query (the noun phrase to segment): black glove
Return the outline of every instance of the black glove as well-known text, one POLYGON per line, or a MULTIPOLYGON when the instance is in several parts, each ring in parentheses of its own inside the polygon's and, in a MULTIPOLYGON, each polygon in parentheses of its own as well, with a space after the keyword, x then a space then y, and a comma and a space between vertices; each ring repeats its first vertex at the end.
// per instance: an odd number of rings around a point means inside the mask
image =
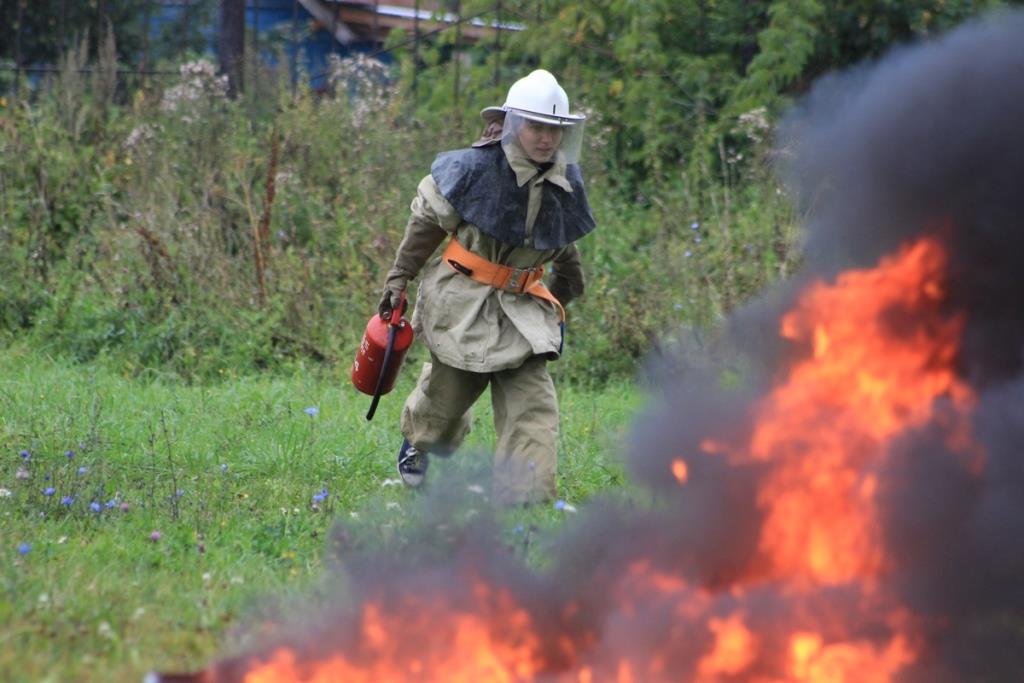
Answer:
MULTIPOLYGON (((383 291, 381 300, 378 307, 378 314, 383 319, 389 320, 392 314, 401 304, 401 291, 395 291, 386 287, 383 291)), ((404 311, 399 311, 399 316, 404 311)))

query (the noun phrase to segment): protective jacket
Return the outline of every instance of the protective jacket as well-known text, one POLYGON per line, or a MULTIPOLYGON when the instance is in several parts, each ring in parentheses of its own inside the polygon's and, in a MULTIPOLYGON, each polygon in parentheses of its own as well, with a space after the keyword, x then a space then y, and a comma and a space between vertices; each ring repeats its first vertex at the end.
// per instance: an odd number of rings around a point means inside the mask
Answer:
POLYGON ((414 329, 436 359, 452 367, 473 372, 495 372, 520 366, 534 354, 557 359, 562 343, 559 314, 553 304, 521 294, 498 290, 453 270, 434 253, 445 238, 454 237, 465 248, 490 261, 516 268, 532 268, 550 263, 549 289, 564 304, 581 294, 585 285, 578 251, 573 242, 595 228, 579 170, 558 159, 545 167, 537 167, 515 144, 495 145, 438 155, 430 174, 420 182, 404 237, 387 278, 387 287, 396 291, 405 289, 407 282, 423 270, 413 318, 414 329))

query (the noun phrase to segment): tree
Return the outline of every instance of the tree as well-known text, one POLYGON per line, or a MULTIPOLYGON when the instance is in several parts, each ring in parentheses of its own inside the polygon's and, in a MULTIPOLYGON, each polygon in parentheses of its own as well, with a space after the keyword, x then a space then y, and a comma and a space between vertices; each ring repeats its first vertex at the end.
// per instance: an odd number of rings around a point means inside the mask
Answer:
POLYGON ((71 49, 78 49, 84 36, 89 38, 87 53, 96 55, 109 29, 116 37, 118 63, 151 66, 165 59, 176 60, 189 51, 201 52, 209 48, 209 40, 205 34, 213 19, 217 0, 193 0, 171 3, 160 0, 97 0, 90 2, 71 0, 0 0, 0 60, 23 67, 54 65, 71 49))
POLYGON ((62 52, 77 45, 82 36, 89 35, 93 51, 110 26, 116 34, 120 59, 126 60, 135 55, 142 43, 142 23, 139 19, 138 3, 131 0, 107 0, 89 3, 66 0, 0 0, 0 25, 5 27, 0 33, 0 57, 20 66, 36 64, 55 64, 62 52))
POLYGON ((221 71, 229 77, 229 93, 232 97, 243 89, 243 75, 245 40, 245 0, 221 0, 219 43, 219 56, 221 71))
MULTIPOLYGON (((510 36, 501 63, 542 66, 556 73, 577 102, 591 110, 609 147, 604 156, 614 178, 632 192, 638 184, 672 177, 681 167, 704 171, 721 160, 722 142, 730 146, 739 115, 764 107, 769 116, 779 113, 819 75, 877 55, 896 44, 940 32, 1000 2, 993 0, 775 0, 766 3, 747 0, 584 0, 573 3, 506 0, 501 4, 506 14, 529 28, 510 36)), ((464 6, 467 13, 487 10, 493 0, 474 0, 464 6)), ((711 177, 703 171, 694 176, 711 177)))

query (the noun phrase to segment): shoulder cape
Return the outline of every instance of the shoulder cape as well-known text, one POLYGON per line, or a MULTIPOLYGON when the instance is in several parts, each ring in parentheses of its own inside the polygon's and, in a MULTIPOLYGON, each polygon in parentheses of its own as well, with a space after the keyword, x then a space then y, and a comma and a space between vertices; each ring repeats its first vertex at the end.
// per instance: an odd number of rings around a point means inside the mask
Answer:
MULTIPOLYGON (((484 233, 502 242, 516 246, 524 246, 529 186, 517 187, 515 172, 508 163, 500 144, 440 153, 432 164, 431 174, 443 195, 466 221, 474 225, 484 233)), ((561 248, 579 239, 594 229, 596 225, 586 198, 582 175, 577 164, 569 164, 565 174, 574 192, 568 192, 551 183, 545 183, 540 207, 532 232, 532 247, 541 250, 561 248)))

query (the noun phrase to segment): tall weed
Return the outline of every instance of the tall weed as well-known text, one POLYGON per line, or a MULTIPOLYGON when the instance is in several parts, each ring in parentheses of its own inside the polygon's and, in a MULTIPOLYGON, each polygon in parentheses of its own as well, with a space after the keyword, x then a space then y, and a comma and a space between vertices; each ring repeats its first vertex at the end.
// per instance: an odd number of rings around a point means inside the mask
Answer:
MULTIPOLYGON (((334 62, 327 95, 292 87, 285 71, 250 65, 248 93, 232 101, 211 63, 199 59, 181 65, 179 79, 160 88, 120 91, 108 81, 116 52, 108 41, 99 75, 90 81, 77 72, 87 59, 83 47, 69 54, 58 77, 27 100, 0 107, 0 329, 4 335, 31 338, 39 347, 83 361, 101 358, 127 373, 159 371, 189 380, 273 367, 302 358, 347 365, 402 235, 412 194, 436 152, 466 145, 478 132, 474 123, 453 121, 450 108, 412 107, 409 90, 393 85, 384 66, 364 58, 334 62)), ((631 374, 639 357, 683 325, 710 326, 737 304, 790 270, 796 261, 794 221, 764 159, 767 143, 738 128, 732 141, 707 133, 720 158, 688 160, 627 196, 608 163, 610 126, 596 112, 588 124, 588 189, 600 229, 580 243, 590 284, 586 296, 572 306, 566 356, 555 370, 564 378, 589 384, 631 374), (758 156, 741 160, 731 145, 758 156)))

